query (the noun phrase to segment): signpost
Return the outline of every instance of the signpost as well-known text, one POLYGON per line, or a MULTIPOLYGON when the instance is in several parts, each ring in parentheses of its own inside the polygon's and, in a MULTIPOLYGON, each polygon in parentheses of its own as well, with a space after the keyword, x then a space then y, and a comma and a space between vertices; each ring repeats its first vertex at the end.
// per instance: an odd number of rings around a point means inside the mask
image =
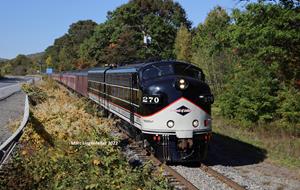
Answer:
POLYGON ((49 75, 53 73, 53 68, 49 68, 49 66, 46 70, 46 74, 49 75))

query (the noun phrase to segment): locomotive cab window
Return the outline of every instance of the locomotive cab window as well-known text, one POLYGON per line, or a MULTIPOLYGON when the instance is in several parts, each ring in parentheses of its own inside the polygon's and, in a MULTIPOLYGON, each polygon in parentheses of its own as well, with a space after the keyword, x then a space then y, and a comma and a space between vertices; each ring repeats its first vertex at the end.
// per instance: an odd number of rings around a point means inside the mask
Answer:
POLYGON ((202 71, 194 66, 189 64, 185 64, 173 62, 169 62, 171 63, 166 63, 154 65, 152 65, 145 69, 142 74, 142 79, 145 80, 156 79, 154 78, 170 75, 179 75, 193 78, 199 80, 204 81, 204 75, 202 71))
POLYGON ((192 65, 180 64, 175 64, 174 67, 175 73, 178 75, 180 75, 194 78, 195 79, 202 81, 204 81, 204 75, 201 70, 198 69, 192 65))
POLYGON ((151 65, 151 67, 147 68, 143 71, 143 80, 147 80, 163 76, 171 75, 174 74, 174 70, 172 64, 162 64, 158 65, 151 65))

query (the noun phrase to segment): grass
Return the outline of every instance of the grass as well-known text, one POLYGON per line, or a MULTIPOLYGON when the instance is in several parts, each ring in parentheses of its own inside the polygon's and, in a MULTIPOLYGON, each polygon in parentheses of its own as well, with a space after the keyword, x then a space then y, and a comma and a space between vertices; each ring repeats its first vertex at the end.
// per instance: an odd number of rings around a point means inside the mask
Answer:
POLYGON ((47 81, 37 86, 26 85, 22 88, 31 95, 31 99, 34 104, 31 108, 30 120, 20 141, 20 145, 11 163, 2 168, 2 175, 0 175, 0 189, 110 189, 170 189, 170 188, 160 172, 155 172, 149 163, 144 166, 134 168, 130 166, 122 154, 118 146, 108 144, 119 140, 110 135, 110 128, 114 123, 114 121, 98 117, 96 111, 86 110, 88 103, 82 99, 69 96, 67 92, 61 89, 54 83, 47 81))
POLYGON ((292 169, 296 169, 300 175, 300 138, 295 134, 278 129, 276 126, 269 124, 270 125, 264 124, 266 125, 261 124, 249 126, 245 126, 237 121, 233 120, 225 119, 218 115, 214 116, 213 128, 214 132, 227 136, 258 147, 267 151, 267 157, 269 161, 280 165, 288 167, 292 169))

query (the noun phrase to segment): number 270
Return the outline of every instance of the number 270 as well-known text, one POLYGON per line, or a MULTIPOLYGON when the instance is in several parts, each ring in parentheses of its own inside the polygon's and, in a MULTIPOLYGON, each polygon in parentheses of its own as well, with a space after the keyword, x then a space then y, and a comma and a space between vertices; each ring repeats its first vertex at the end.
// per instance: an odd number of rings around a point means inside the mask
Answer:
POLYGON ((143 103, 159 103, 159 97, 155 97, 149 96, 150 97, 144 96, 143 99, 143 103))

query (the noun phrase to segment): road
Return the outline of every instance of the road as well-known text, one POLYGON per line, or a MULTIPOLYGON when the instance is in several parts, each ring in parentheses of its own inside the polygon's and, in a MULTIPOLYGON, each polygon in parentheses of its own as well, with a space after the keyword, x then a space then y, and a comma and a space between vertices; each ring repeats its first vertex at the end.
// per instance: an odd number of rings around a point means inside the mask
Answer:
POLYGON ((17 120, 21 120, 22 118, 24 109, 25 93, 21 92, 21 83, 29 81, 33 77, 14 77, 10 76, 5 78, 0 79, 0 144, 1 144, 12 135, 13 131, 8 127, 9 123, 17 120))
POLYGON ((14 93, 18 91, 20 91, 20 83, 29 81, 33 77, 18 77, 8 76, 4 78, 0 78, 0 100, 1 100, 14 93))

